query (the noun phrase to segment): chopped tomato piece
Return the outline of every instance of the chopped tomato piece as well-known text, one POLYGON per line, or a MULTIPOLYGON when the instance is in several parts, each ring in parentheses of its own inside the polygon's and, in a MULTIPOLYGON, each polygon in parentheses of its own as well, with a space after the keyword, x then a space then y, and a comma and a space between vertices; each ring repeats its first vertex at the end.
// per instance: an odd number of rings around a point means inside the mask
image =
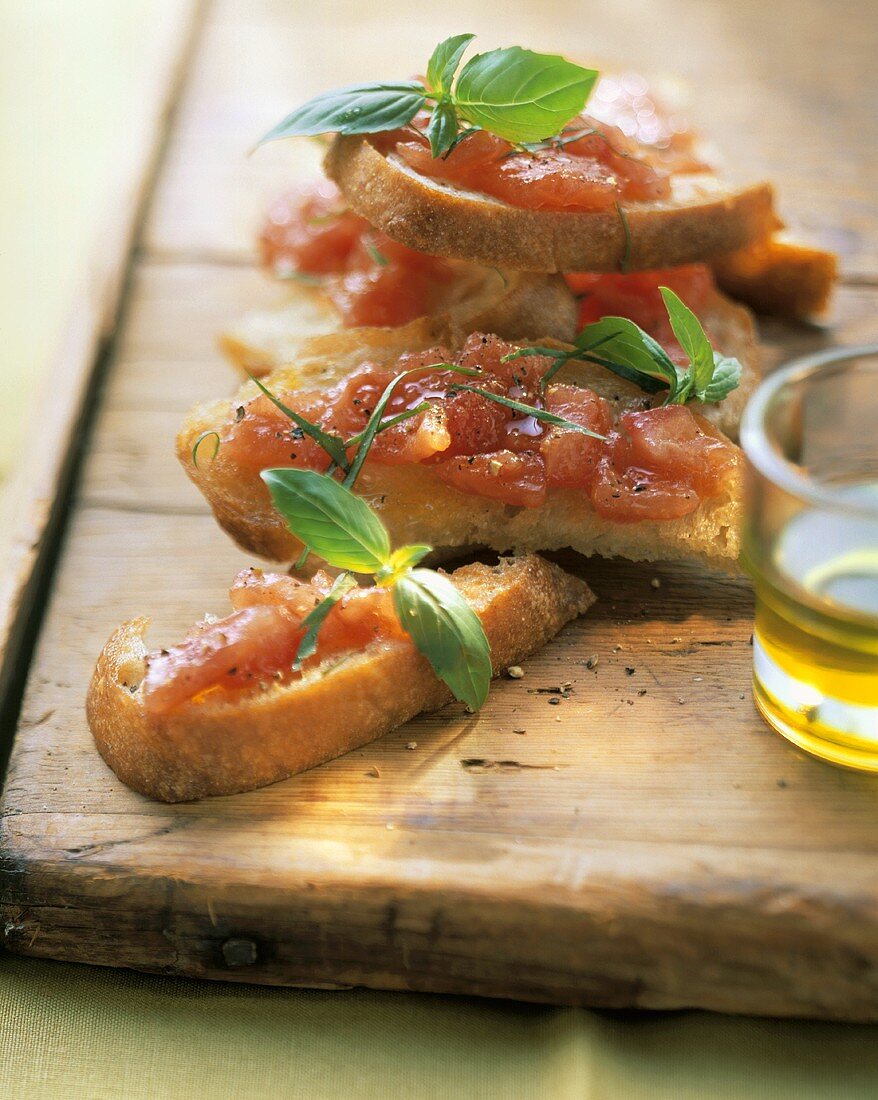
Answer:
POLYGON ((591 491, 591 500, 596 513, 605 518, 621 523, 644 521, 667 521, 680 518, 696 510, 701 502, 695 489, 673 480, 652 476, 645 471, 629 468, 619 473, 611 456, 607 455, 601 459, 591 491))
MULTIPOLYGON (((244 406, 240 406, 235 419, 227 428, 222 439, 223 453, 244 470, 257 472, 275 466, 288 467, 292 466, 323 470, 328 467, 330 459, 324 450, 297 426, 264 395, 260 395, 244 406)), ((319 419, 322 403, 318 397, 289 396, 287 404, 306 418, 313 421, 319 419)))
POLYGON ((335 185, 325 180, 310 189, 286 196, 272 205, 259 242, 264 265, 281 278, 299 273, 324 277, 324 288, 338 310, 346 326, 399 326, 431 311, 442 288, 453 276, 453 267, 444 260, 409 249, 369 226, 366 220, 350 212, 335 185))
POLYGON ((457 489, 496 500, 514 506, 537 507, 544 502, 546 495, 545 467, 541 455, 534 453, 516 453, 510 450, 501 450, 496 452, 452 459, 436 465, 435 469, 440 478, 457 489))
MULTIPOLYGON (((534 151, 524 151, 495 136, 479 130, 461 141, 449 155, 433 159, 426 137, 414 138, 410 131, 401 131, 394 152, 416 172, 463 188, 487 194, 516 206, 531 209, 578 211, 611 210, 619 199, 638 201, 667 198, 671 192, 668 173, 650 161, 650 151, 615 127, 583 115, 569 122, 560 141, 534 151)), ((385 137, 381 147, 389 145, 385 137)))
POLYGON ((308 189, 291 193, 277 200, 270 208, 260 239, 262 263, 280 277, 287 277, 296 272, 317 275, 326 275, 344 270, 347 260, 369 227, 366 221, 348 209, 340 191, 329 181, 321 181, 308 189))
POLYGON ((204 624, 181 643, 149 656, 143 688, 144 705, 150 713, 161 714, 213 687, 241 688, 253 685, 292 665, 302 632, 296 621, 281 608, 261 606, 245 608, 214 622, 204 624))
MULTIPOLYGON (((560 426, 551 426, 540 444, 540 451, 545 463, 548 486, 573 488, 590 486, 594 479, 599 461, 605 450, 605 444, 600 440, 560 426)), ((588 389, 564 384, 549 385, 546 395, 546 410, 601 435, 609 435, 613 422, 609 403, 588 389)))
POLYGON ((738 463, 738 452, 728 440, 706 419, 684 406, 675 405, 646 410, 626 412, 619 420, 619 430, 626 442, 623 455, 630 466, 646 468, 679 480, 686 480, 704 497, 715 493, 732 468, 738 463))
MULTIPOLYGON (((149 655, 142 688, 145 707, 150 714, 162 715, 185 702, 215 689, 239 691, 276 678, 285 680, 298 674, 293 667, 304 632, 301 621, 328 594, 333 578, 320 570, 308 584, 283 574, 272 574, 253 569, 240 573, 229 592, 235 610, 225 618, 198 623, 181 643, 149 655)), ((390 590, 379 588, 353 588, 331 608, 318 632, 316 653, 305 661, 306 666, 316 665, 328 657, 362 649, 375 640, 403 637, 403 631, 395 615, 390 590)))

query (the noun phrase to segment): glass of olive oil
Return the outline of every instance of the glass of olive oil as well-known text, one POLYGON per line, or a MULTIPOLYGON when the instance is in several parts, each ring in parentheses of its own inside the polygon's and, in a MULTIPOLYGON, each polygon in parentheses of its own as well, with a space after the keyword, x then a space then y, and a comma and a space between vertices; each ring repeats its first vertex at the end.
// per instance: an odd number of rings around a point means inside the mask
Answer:
POLYGON ((750 401, 742 422, 741 439, 747 460, 747 512, 744 541, 744 564, 755 582, 756 616, 754 638, 754 699, 769 725, 805 751, 836 764, 878 773, 878 345, 827 352, 798 361, 768 377, 750 401))

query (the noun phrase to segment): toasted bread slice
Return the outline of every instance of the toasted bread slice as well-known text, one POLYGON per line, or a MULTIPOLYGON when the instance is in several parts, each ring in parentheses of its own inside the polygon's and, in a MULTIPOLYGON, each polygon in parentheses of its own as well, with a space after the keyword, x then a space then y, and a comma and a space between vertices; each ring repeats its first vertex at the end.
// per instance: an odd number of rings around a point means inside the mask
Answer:
MULTIPOLYGON (((586 494, 575 490, 553 490, 540 508, 518 508, 460 491, 443 482, 428 465, 391 466, 366 463, 357 483, 357 492, 368 499, 390 530, 392 543, 418 542, 440 547, 486 546, 499 551, 572 548, 584 554, 618 555, 636 560, 694 559, 727 570, 736 569, 741 513, 740 484, 736 473, 722 491, 683 519, 620 524, 602 518, 594 512, 586 494)), ((302 549, 271 504, 266 487, 257 475, 243 471, 220 446, 216 458, 194 465, 191 448, 202 433, 214 431, 221 434, 235 419, 236 409, 256 395, 255 383, 248 382, 231 398, 195 407, 187 418, 177 438, 178 457, 211 506, 219 523, 242 547, 275 561, 291 561, 302 549)), ((266 383, 274 393, 322 390, 335 384, 364 362, 393 366, 403 351, 426 350, 432 343, 428 325, 422 321, 398 330, 351 330, 310 340, 295 363, 269 374, 266 383)), ((572 361, 555 377, 559 380, 590 387, 621 408, 643 393, 601 367, 572 361)))
MULTIPOLYGON (((561 277, 460 264, 429 321, 435 342, 456 344, 471 331, 490 331, 510 340, 526 338, 538 331, 562 341, 571 341, 576 333, 577 309, 575 300, 561 277)), ((320 287, 297 284, 291 288, 284 305, 272 309, 249 312, 219 337, 220 346, 235 365, 258 376, 295 359, 305 340, 316 334, 338 331, 342 328, 339 316, 320 287)))
POLYGON ((599 272, 659 269, 707 259, 740 248, 771 233, 779 224, 773 208, 773 189, 767 182, 737 189, 706 172, 672 176, 673 197, 666 201, 624 203, 622 216, 617 212, 572 212, 523 209, 475 192, 465 191, 417 174, 393 154, 384 156, 363 136, 336 136, 327 153, 324 169, 340 188, 351 208, 391 237, 419 251, 504 268, 536 272, 599 272))
MULTIPOLYGON (((300 679, 259 690, 194 699, 157 718, 146 713, 139 688, 146 671, 144 636, 149 619, 140 618, 122 624, 109 639, 98 660, 87 698, 88 720, 100 753, 124 784, 154 799, 175 802, 244 791, 279 781, 370 742, 423 711, 437 710, 451 700, 451 693, 408 639, 381 642, 305 673, 300 679)), ((588 586, 540 557, 531 556, 502 559, 494 568, 479 563, 462 567, 450 576, 481 619, 490 644, 494 674, 520 661, 550 640, 566 622, 585 612, 595 600, 588 586)))
POLYGON ((833 253, 805 244, 786 234, 779 233, 756 242, 742 249, 714 259, 712 265, 718 284, 729 295, 748 304, 758 312, 795 320, 804 320, 822 313, 827 309, 838 272, 838 259, 833 253))

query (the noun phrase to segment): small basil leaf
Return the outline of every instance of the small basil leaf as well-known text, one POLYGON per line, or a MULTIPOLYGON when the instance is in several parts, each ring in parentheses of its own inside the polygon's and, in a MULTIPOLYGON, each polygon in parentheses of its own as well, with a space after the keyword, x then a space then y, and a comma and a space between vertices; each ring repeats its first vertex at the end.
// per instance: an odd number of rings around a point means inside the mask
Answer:
POLYGON ((430 143, 431 153, 434 159, 439 157, 448 152, 452 147, 458 134, 458 119, 453 105, 447 101, 443 101, 436 104, 432 112, 426 133, 430 143))
POLYGON ((742 366, 737 359, 723 356, 718 353, 714 353, 714 368, 712 378, 700 397, 704 403, 716 403, 722 400, 734 389, 739 385, 742 371, 742 366))
POLYGON ((461 117, 511 142, 534 142, 553 135, 582 110, 595 84, 598 73, 575 64, 557 55, 538 54, 515 46, 475 56, 468 61, 459 75, 454 91, 454 101, 461 117))
POLYGON ((666 287, 660 287, 660 292, 664 301, 672 328, 677 339, 690 361, 689 375, 691 380, 691 388, 697 396, 701 397, 709 385, 714 372, 714 353, 709 340, 698 318, 673 291, 666 287))
POLYGON ((492 675, 489 644, 480 620, 453 583, 444 575, 425 569, 416 569, 397 580, 393 590, 394 604, 401 624, 419 650, 429 661, 437 676, 447 684, 456 698, 464 702, 473 710, 478 710, 486 700, 492 675))
POLYGON ((300 624, 306 630, 300 642, 293 665, 294 669, 298 668, 304 660, 311 656, 316 652, 320 628, 332 609, 346 593, 356 586, 355 580, 347 573, 342 573, 335 580, 329 592, 312 611, 307 614, 300 624))
POLYGON ((434 50, 427 67, 427 81, 432 91, 445 92, 450 91, 454 76, 462 56, 470 42, 474 39, 475 35, 471 34, 461 34, 449 38, 440 43, 434 50))
POLYGON ((264 136, 258 144, 292 136, 313 136, 326 133, 359 134, 392 130, 408 124, 425 104, 425 89, 419 82, 401 82, 397 83, 376 83, 352 85, 321 94, 295 110, 264 136))
POLYGON ((269 489, 274 505, 286 521, 290 531, 331 566, 363 573, 376 573, 390 558, 389 536, 383 524, 366 502, 329 476, 311 470, 278 468, 263 470, 261 476, 269 489))
POLYGON ((596 340, 601 342, 601 357, 593 357, 588 354, 582 356, 587 359, 593 358, 612 369, 615 364, 634 372, 637 384, 647 388, 643 383, 643 379, 656 380, 664 383, 671 391, 669 396, 672 401, 677 391, 678 377, 675 366, 659 343, 632 321, 624 317, 608 316, 585 327, 577 338, 577 345, 593 344, 596 340))

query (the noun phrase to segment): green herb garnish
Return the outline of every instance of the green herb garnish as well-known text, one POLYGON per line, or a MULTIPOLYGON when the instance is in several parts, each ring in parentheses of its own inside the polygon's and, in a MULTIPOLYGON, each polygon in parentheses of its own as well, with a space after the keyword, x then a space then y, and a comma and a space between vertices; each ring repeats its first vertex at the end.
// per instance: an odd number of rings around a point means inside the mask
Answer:
POLYGON ((693 399, 710 404, 720 402, 739 384, 742 369, 738 359, 723 356, 714 351, 700 321, 673 291, 666 287, 659 287, 675 336, 689 359, 689 369, 676 366, 657 341, 630 319, 614 316, 607 316, 583 328, 572 347, 565 349, 537 346, 519 349, 505 357, 503 361, 532 356, 546 356, 556 360, 544 376, 543 382, 553 376, 568 362, 576 360, 598 364, 651 394, 667 391, 664 404, 683 404, 693 399))
POLYGON ((319 95, 290 114, 264 137, 260 143, 296 135, 312 136, 325 133, 366 134, 398 129, 411 123, 422 109, 431 110, 426 133, 434 157, 448 154, 459 140, 474 130, 483 129, 515 144, 540 142, 556 134, 583 109, 599 74, 556 55, 540 54, 514 46, 475 55, 458 71, 464 53, 474 36, 461 33, 438 44, 428 62, 426 84, 413 81, 351 85, 319 95))
MULTIPOLYGON (((261 475, 277 508, 292 533, 322 556, 330 566, 372 575, 380 585, 391 588, 399 623, 455 696, 476 711, 486 699, 492 674, 489 644, 480 620, 450 580, 430 570, 414 567, 432 548, 422 545, 405 546, 391 552, 388 530, 367 503, 329 475, 302 469, 266 469, 261 475)), ((336 602, 354 585, 350 577, 342 573, 324 599, 305 618, 306 631, 297 655, 297 663, 316 652, 319 629, 336 602)))

